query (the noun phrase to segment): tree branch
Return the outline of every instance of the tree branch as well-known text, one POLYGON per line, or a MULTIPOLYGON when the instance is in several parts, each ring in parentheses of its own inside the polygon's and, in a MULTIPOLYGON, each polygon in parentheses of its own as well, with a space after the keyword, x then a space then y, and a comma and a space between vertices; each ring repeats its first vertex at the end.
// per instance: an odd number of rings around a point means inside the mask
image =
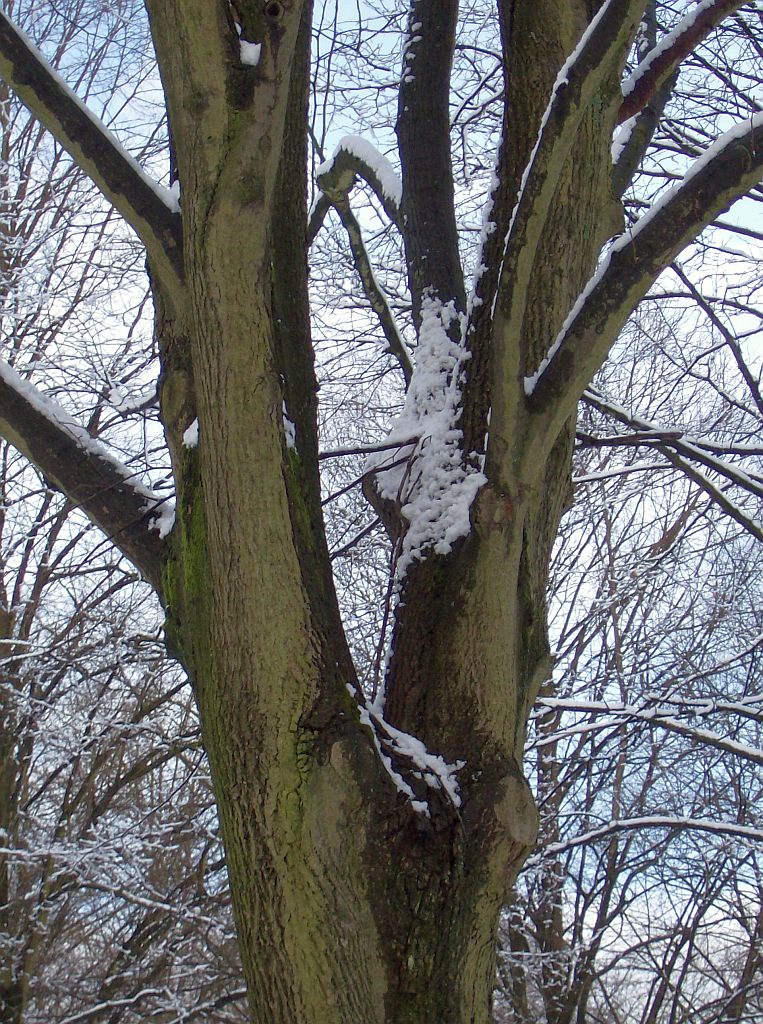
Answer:
MULTIPOLYGON (((671 448, 678 455, 699 463, 712 471, 724 476, 731 482, 758 498, 763 498, 763 482, 757 474, 749 474, 736 466, 725 462, 700 442, 678 430, 664 430, 656 424, 627 411, 615 403, 607 400, 592 388, 587 388, 582 399, 590 406, 631 428, 637 432, 620 438, 596 439, 592 443, 639 445, 650 445, 665 454, 665 448, 671 448)), ((749 455, 753 458, 757 452, 749 451, 749 455)))
POLYGON ((763 419, 763 396, 760 385, 753 372, 744 360, 738 340, 719 318, 710 304, 686 275, 678 264, 674 262, 670 268, 682 282, 696 302, 705 313, 711 323, 721 335, 731 352, 740 373, 748 388, 759 414, 763 419))
POLYGON ((450 83, 458 10, 458 0, 412 0, 408 17, 408 37, 404 46, 402 76, 399 90, 396 130, 399 147, 403 184, 401 229, 405 248, 414 323, 419 327, 423 299, 428 294, 446 304, 453 301, 458 312, 466 309, 466 296, 460 259, 455 212, 450 140, 450 83))
MULTIPOLYGON (((392 223, 399 226, 402 185, 391 163, 371 143, 360 137, 347 135, 340 140, 332 157, 317 168, 316 177, 323 192, 327 194, 340 193, 347 196, 354 185, 356 176, 361 177, 371 188, 392 223)), ((322 207, 320 196, 314 208, 322 207)), ((312 237, 309 228, 308 237, 312 237)))
POLYGON ((0 434, 32 463, 54 487, 85 512, 88 516, 139 570, 163 598, 162 569, 167 553, 167 544, 161 535, 165 530, 165 515, 171 511, 161 498, 137 482, 133 473, 114 459, 57 405, 21 378, 7 364, 0 362, 0 434))
POLYGON ((697 45, 703 41, 725 17, 741 7, 746 0, 703 0, 675 26, 671 32, 667 33, 645 57, 623 83, 623 99, 618 115, 618 123, 622 123, 642 110, 652 99, 665 82, 672 78, 681 63, 697 45))
POLYGON ((324 193, 320 192, 316 197, 308 216, 308 223, 306 235, 306 241, 308 248, 312 245, 320 230, 327 214, 332 205, 324 193))
POLYGON ((659 828, 684 831, 694 830, 758 842, 763 839, 763 830, 749 826, 728 822, 717 822, 707 819, 681 818, 668 815, 654 815, 635 818, 616 820, 578 836, 547 845, 537 855, 526 862, 526 866, 535 864, 543 857, 554 856, 576 847, 612 837, 612 835, 636 829, 659 828))
POLYGON ((351 209, 348 198, 337 196, 332 202, 347 233, 354 262, 360 278, 366 298, 377 316, 387 343, 387 352, 395 358, 402 372, 406 387, 410 384, 413 368, 405 343, 399 331, 395 317, 384 293, 376 278, 364 243, 360 226, 351 209))
POLYGON ((699 486, 724 512, 757 540, 763 542, 763 527, 760 522, 750 517, 701 471, 689 463, 687 459, 666 447, 662 450, 664 457, 699 486))
POLYGON ((169 191, 152 181, 139 165, 122 147, 101 121, 88 110, 32 43, 4 13, 0 12, 0 73, 23 103, 65 149, 136 232, 157 270, 169 278, 181 275, 181 220, 169 191))
POLYGON ((378 318, 388 346, 387 350, 397 361, 403 374, 406 386, 410 384, 413 368, 410 357, 385 294, 374 274, 370 258, 363 239, 361 227, 351 209, 349 194, 359 173, 373 189, 391 220, 396 223, 399 213, 400 183, 390 163, 367 142, 357 137, 347 136, 339 143, 333 158, 318 167, 316 178, 322 191, 313 208, 308 227, 308 244, 316 234, 330 205, 336 210, 347 233, 354 263, 368 301, 378 318))
POLYGON ((724 134, 696 161, 679 184, 671 188, 627 233, 620 236, 613 244, 567 318, 562 329, 535 374, 523 381, 530 409, 544 416, 535 418, 531 458, 537 457, 536 442, 548 450, 569 416, 573 414, 578 399, 602 363, 628 317, 662 271, 680 251, 733 202, 757 184, 763 174, 763 115, 758 114, 748 122, 741 122, 724 134))
POLYGON ((675 74, 662 82, 640 111, 623 124, 615 138, 612 149, 613 158, 612 183, 613 192, 617 198, 621 198, 633 179, 635 173, 647 151, 675 84, 675 74))
POLYGON ((537 142, 525 170, 507 234, 499 283, 499 300, 507 320, 505 328, 509 333, 522 322, 529 281, 543 229, 551 208, 559 177, 583 117, 590 104, 600 93, 604 82, 624 61, 644 8, 644 0, 606 0, 579 43, 558 74, 540 129, 537 142), (507 293, 502 296, 502 283, 507 293))

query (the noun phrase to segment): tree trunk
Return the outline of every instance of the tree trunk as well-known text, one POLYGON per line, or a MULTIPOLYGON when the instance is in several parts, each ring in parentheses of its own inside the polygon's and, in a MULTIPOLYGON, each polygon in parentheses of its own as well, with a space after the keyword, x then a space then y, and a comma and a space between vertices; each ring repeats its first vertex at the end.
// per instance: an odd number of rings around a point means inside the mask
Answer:
MULTIPOLYGON (((412 808, 384 771, 346 685, 355 681, 332 586, 319 504, 315 389, 307 312, 304 117, 306 99, 309 10, 286 5, 242 23, 246 38, 264 39, 261 66, 241 69, 228 59, 226 74, 183 77, 210 38, 220 39, 219 18, 199 6, 198 21, 215 23, 188 35, 183 67, 162 63, 182 192, 185 281, 167 290, 154 275, 158 333, 163 357, 162 408, 179 488, 177 530, 165 584, 170 640, 194 681, 221 819, 253 1022, 330 1022, 486 1022, 493 980, 496 919, 509 887, 536 836, 536 811, 520 769, 527 712, 549 665, 545 626, 545 581, 549 554, 568 486, 570 429, 542 464, 529 467, 525 455, 532 416, 512 438, 496 435, 487 458, 495 467, 473 510, 474 532, 451 554, 411 566, 395 625, 386 718, 450 762, 463 761, 460 809, 441 792, 426 817, 412 808), (199 447, 184 446, 183 435, 198 417, 199 447), (266 121, 252 114, 270 87, 266 121), (286 443, 284 415, 295 424, 295 446, 286 443)), ((535 367, 588 274, 612 216, 601 182, 608 168, 608 142, 598 123, 581 132, 560 185, 555 225, 538 242, 549 276, 535 276, 524 299, 530 335, 523 373, 535 367)), ((541 61, 530 45, 545 17, 525 2, 504 13, 505 32, 516 34, 517 60, 538 67, 539 83, 509 81, 526 115, 504 132, 503 163, 517 185, 556 71, 587 22, 584 4, 575 8, 541 61)), ((419 305, 425 287, 431 217, 412 215, 425 204, 452 203, 452 196, 417 198, 414 152, 408 174, 411 281, 419 305)), ((475 374, 497 395, 496 325, 484 318, 473 341, 475 374)), ((177 3, 149 4, 158 53, 179 47, 177 3)), ((440 295, 463 305, 463 286, 453 284, 452 239, 434 263, 440 295)), ((484 435, 487 409, 474 378, 463 420, 484 435)), ((508 200, 495 213, 504 236, 510 211, 508 200)), ((401 764, 413 787, 428 788, 401 764)), ((405 120, 400 118, 405 181, 405 120)))

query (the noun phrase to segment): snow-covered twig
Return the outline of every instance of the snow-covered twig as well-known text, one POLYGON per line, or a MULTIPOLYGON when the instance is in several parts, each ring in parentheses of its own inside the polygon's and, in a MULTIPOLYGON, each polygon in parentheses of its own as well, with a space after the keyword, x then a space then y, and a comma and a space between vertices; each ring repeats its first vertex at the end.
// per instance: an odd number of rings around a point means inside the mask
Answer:
POLYGON ((763 841, 763 830, 730 822, 717 822, 706 819, 682 818, 666 815, 653 815, 612 821, 600 827, 569 839, 549 844, 539 853, 526 862, 526 867, 536 864, 544 857, 557 855, 579 846, 590 844, 622 832, 652 828, 700 831, 758 842, 763 841))

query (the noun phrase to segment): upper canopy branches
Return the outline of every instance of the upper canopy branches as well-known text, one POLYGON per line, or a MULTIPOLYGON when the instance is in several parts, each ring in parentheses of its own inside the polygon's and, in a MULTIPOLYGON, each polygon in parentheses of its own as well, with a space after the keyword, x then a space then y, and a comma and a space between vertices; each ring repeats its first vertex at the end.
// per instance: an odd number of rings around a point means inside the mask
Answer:
POLYGON ((525 378, 524 387, 533 410, 544 413, 546 439, 552 439, 570 414, 583 391, 603 361, 628 316, 671 260, 722 212, 763 178, 763 113, 730 128, 690 168, 685 177, 624 234, 614 242, 564 324, 547 357, 532 376, 525 378))
MULTIPOLYGON (((645 0, 606 0, 555 78, 550 97, 536 99, 540 123, 518 186, 498 180, 493 195, 499 229, 490 243, 503 257, 503 271, 486 273, 478 283, 470 324, 486 317, 486 306, 497 311, 490 329, 491 358, 500 361, 502 349, 512 350, 506 386, 517 389, 516 407, 527 401, 535 419, 544 410, 544 444, 549 446, 610 347, 620 326, 673 255, 760 178, 760 126, 758 118, 729 132, 665 200, 613 248, 548 347, 540 365, 527 367, 517 353, 526 342, 525 310, 531 281, 539 274, 544 234, 555 218, 560 176, 587 112, 601 107, 602 129, 638 114, 673 77, 685 56, 741 5, 739 0, 703 0, 652 46, 618 90, 622 67, 645 9, 645 0)), ((396 315, 374 271, 360 219, 350 210, 348 193, 356 176, 363 177, 402 236, 415 325, 428 294, 455 305, 450 331, 456 341, 467 306, 458 243, 450 143, 449 92, 458 37, 457 5, 435 0, 413 0, 409 12, 396 122, 402 182, 362 139, 349 137, 319 174, 323 191, 307 236, 312 238, 329 203, 337 207, 367 296, 408 386, 413 367, 396 315)), ((206 173, 208 193, 251 186, 253 208, 267 201, 278 166, 281 129, 296 19, 302 5, 219 4, 148 4, 165 82, 189 76, 199 84, 199 112, 191 115, 176 95, 169 99, 170 116, 187 129, 189 146, 203 124, 227 140, 230 165, 223 178, 199 156, 179 161, 191 191, 206 173), (195 17, 205 20, 205 50, 181 61, 177 44, 195 17), (256 66, 242 61, 239 37, 262 47, 256 66)), ((174 195, 154 182, 78 98, 7 15, 0 13, 0 74, 136 231, 160 280, 171 288, 183 286, 183 220, 174 195)), ((7 427, 24 445, 27 417, 7 427)), ((70 495, 79 487, 59 475, 55 477, 70 495)), ((467 325, 464 332, 466 347, 478 343, 467 325)), ((136 490, 136 510, 145 498, 136 490)), ((255 218, 265 231, 268 218, 255 218)))

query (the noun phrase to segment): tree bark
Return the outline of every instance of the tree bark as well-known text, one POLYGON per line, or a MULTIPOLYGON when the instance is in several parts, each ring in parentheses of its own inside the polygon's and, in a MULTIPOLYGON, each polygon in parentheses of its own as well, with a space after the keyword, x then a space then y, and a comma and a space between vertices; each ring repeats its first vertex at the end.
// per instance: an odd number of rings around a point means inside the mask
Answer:
MULTIPOLYGON (((709 217, 757 174, 757 152, 730 150, 713 200, 708 171, 674 201, 679 226, 661 221, 643 236, 648 255, 620 249, 625 285, 603 277, 601 308, 565 319, 594 271, 603 242, 622 227, 621 207, 613 189, 610 144, 622 103, 620 76, 645 5, 644 0, 608 0, 598 13, 589 0, 500 0, 506 106, 490 234, 474 310, 469 315, 458 249, 448 134, 448 87, 457 23, 456 2, 412 0, 397 128, 404 182, 399 217, 416 329, 429 299, 452 310, 448 336, 467 349, 461 415, 463 465, 484 465, 485 480, 471 509, 471 531, 446 554, 426 552, 409 566, 395 611, 385 721, 459 768, 460 801, 432 783, 411 755, 387 751, 357 698, 357 681, 334 591, 320 503, 316 389, 307 292, 305 146, 311 6, 306 0, 209 4, 209 0, 147 0, 182 192, 180 214, 145 215, 147 199, 130 164, 111 160, 92 176, 107 195, 113 192, 147 247, 161 360, 161 407, 177 491, 177 522, 166 545, 121 541, 126 554, 149 565, 166 608, 168 641, 193 680, 219 811, 252 1021, 289 1024, 487 1024, 495 969, 495 932, 499 910, 537 832, 537 813, 521 768, 528 712, 551 665, 546 623, 547 563, 568 493, 575 403, 639 295, 706 215, 687 213, 700 198, 709 217), (257 65, 241 62, 240 39, 261 44, 257 65), (198 420, 198 445, 186 440, 198 420)), ((28 99, 88 169, 105 136, 57 93, 33 88, 28 99), (96 141, 82 150, 74 123, 96 141)), ((124 509, 104 506, 69 471, 57 469, 56 483, 106 528, 124 509)), ((38 79, 16 37, 0 31, 0 72, 38 79)), ((0 428, 39 462, 18 414, 0 428)), ((391 536, 402 537, 407 523, 386 510, 391 536)))

